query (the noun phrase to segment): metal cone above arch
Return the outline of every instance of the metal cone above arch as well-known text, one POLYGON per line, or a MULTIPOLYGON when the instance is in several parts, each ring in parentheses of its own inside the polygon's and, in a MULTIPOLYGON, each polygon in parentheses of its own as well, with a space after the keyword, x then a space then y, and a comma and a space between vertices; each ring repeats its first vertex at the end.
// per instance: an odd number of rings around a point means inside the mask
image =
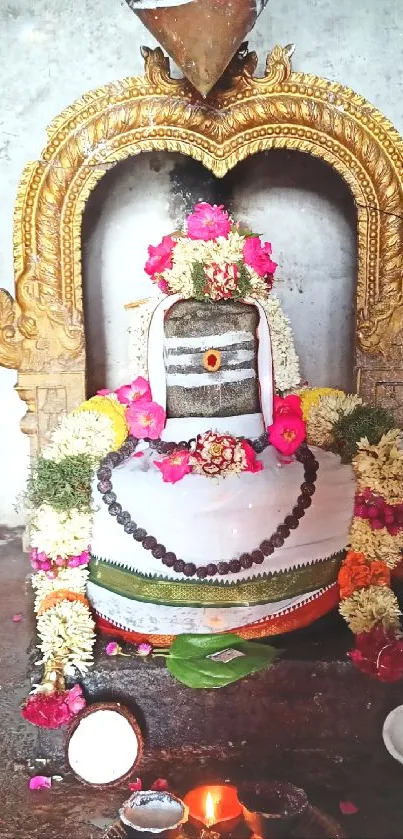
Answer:
POLYGON ((200 94, 206 96, 222 75, 248 33, 254 26, 258 16, 267 4, 268 0, 126 0, 127 4, 137 15, 148 30, 181 69, 186 77, 200 94))

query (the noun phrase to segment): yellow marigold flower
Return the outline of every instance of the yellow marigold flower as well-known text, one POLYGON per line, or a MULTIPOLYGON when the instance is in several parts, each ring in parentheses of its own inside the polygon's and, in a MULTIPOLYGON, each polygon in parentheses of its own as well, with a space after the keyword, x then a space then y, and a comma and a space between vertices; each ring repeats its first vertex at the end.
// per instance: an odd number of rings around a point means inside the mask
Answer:
POLYGON ((313 406, 316 405, 319 400, 322 396, 339 394, 340 395, 344 395, 343 391, 331 388, 323 387, 317 387, 315 388, 311 388, 301 389, 298 393, 301 399, 301 405, 303 414, 303 418, 306 422, 309 418, 310 412, 313 406))
POLYGON ((97 412, 107 416, 111 420, 115 437, 115 448, 118 449, 125 440, 128 434, 129 430, 128 424, 126 420, 126 411, 127 407, 114 398, 106 396, 94 396, 80 405, 74 413, 79 413, 85 411, 97 412))
POLYGON ((356 592, 350 597, 343 600, 340 605, 339 610, 353 633, 357 634, 371 630, 377 623, 382 623, 385 630, 399 630, 400 609, 396 596, 389 588, 381 586, 371 586, 356 592))
POLYGON ((394 536, 390 535, 385 527, 379 530, 373 530, 368 520, 357 517, 355 517, 350 528, 348 548, 349 550, 361 552, 370 560, 383 560, 389 568, 394 568, 401 560, 401 552, 403 549, 403 531, 394 536))

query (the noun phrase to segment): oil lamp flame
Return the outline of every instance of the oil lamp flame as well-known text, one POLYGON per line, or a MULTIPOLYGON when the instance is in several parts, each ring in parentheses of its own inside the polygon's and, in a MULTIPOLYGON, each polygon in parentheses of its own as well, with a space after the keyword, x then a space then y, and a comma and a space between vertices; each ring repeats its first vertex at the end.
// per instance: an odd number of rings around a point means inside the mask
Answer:
POLYGON ((211 827, 215 822, 215 811, 213 797, 209 791, 206 796, 205 813, 205 823, 207 827, 211 827))

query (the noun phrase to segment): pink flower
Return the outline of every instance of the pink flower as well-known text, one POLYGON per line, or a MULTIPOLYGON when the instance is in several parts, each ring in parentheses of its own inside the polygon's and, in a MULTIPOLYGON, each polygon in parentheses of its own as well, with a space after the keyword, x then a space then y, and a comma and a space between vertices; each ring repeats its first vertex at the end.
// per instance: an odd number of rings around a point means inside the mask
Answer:
POLYGON ((243 250, 243 255, 245 264, 250 266, 261 278, 267 275, 273 275, 277 267, 277 263, 271 260, 270 256, 272 252, 272 246, 269 242, 262 243, 259 237, 252 236, 247 238, 244 243, 243 250))
POLYGON ((30 554, 30 561, 31 565, 34 570, 48 571, 51 567, 51 561, 44 552, 40 552, 37 548, 33 548, 30 554))
POLYGON ((17 613, 12 616, 12 620, 14 623, 18 623, 21 622, 22 618, 22 617, 21 613, 17 613))
POLYGON ((353 802, 349 801, 340 801, 339 804, 340 812, 344 815, 353 815, 359 812, 359 809, 353 802))
POLYGON ((111 391, 108 389, 100 389, 102 390, 98 390, 96 395, 100 396, 107 397, 111 395, 111 391))
POLYGON ((256 454, 254 450, 250 444, 246 441, 242 441, 242 447, 244 451, 246 459, 246 471, 250 472, 255 473, 263 469, 263 463, 256 458, 256 454))
POLYGON ((122 404, 130 405, 132 402, 141 400, 146 401, 151 401, 151 390, 148 382, 144 377, 139 376, 130 384, 122 386, 115 391, 118 401, 122 404))
POLYGON ((146 437, 152 439, 158 439, 164 427, 166 416, 164 409, 157 404, 151 401, 145 401, 141 399, 133 402, 129 405, 126 416, 130 431, 133 436, 139 439, 143 439, 146 437))
POLYGON ((169 287, 168 282, 164 279, 160 279, 157 284, 157 285, 159 289, 162 293, 167 294, 169 293, 169 287))
POLYGON ((113 641, 109 643, 108 643, 106 647, 105 648, 105 652, 107 656, 114 656, 119 655, 120 651, 121 653, 121 648, 117 642, 113 641))
POLYGON ((85 707, 85 699, 83 698, 80 685, 75 685, 71 690, 58 692, 56 690, 51 693, 47 693, 39 692, 29 696, 21 712, 24 719, 37 726, 51 729, 55 729, 70 723, 74 716, 85 707))
POLYGON ((144 643, 140 643, 137 647, 137 655, 141 657, 146 657, 150 655, 153 649, 152 645, 151 644, 147 642, 142 642, 144 643))
POLYGON ((304 421, 292 414, 285 414, 275 418, 274 422, 268 429, 269 442, 282 454, 286 456, 292 456, 304 440, 306 435, 306 429, 304 421))
POLYGON ((204 291, 205 294, 214 300, 229 299, 233 297, 237 289, 238 275, 238 268, 236 264, 226 264, 221 267, 215 263, 213 263, 205 268, 206 284, 204 291))
POLYGON ((136 778, 134 781, 129 783, 128 786, 129 790, 133 792, 138 792, 142 791, 142 782, 140 778, 136 778))
POLYGON ((370 676, 384 682, 395 682, 401 679, 403 675, 403 639, 399 638, 391 631, 386 631, 380 623, 369 631, 361 633, 356 636, 356 648, 349 652, 349 656, 358 669, 370 676))
POLYGON ((67 567, 78 567, 82 565, 85 565, 89 563, 89 550, 84 551, 80 553, 82 554, 76 556, 72 556, 67 559, 67 567))
POLYGON ((51 788, 51 777, 37 775, 31 778, 29 782, 29 790, 47 789, 51 788))
POLYGON ((274 413, 276 418, 281 415, 293 415, 301 419, 303 417, 301 399, 298 395, 291 394, 286 397, 274 396, 274 413))
POLYGON ((86 701, 83 695, 81 686, 77 683, 74 687, 67 692, 66 703, 71 713, 75 715, 85 708, 86 704, 86 701))
POLYGON ((191 472, 191 466, 189 462, 190 454, 187 450, 181 450, 175 452, 159 461, 155 461, 155 464, 162 474, 164 482, 175 483, 183 478, 187 474, 191 472))
POLYGON ((163 273, 167 269, 172 269, 172 257, 173 252, 176 242, 169 236, 164 236, 161 242, 156 246, 150 245, 148 248, 149 257, 145 265, 144 269, 147 274, 152 277, 155 275, 163 273))
POLYGON ((231 222, 227 212, 223 210, 223 206, 212 205, 205 202, 195 205, 193 213, 187 217, 187 229, 188 237, 193 240, 213 240, 220 236, 227 238, 231 228, 231 222))
POLYGON ((166 779, 160 778, 153 783, 151 789, 154 791, 164 791, 168 790, 168 782, 166 779))

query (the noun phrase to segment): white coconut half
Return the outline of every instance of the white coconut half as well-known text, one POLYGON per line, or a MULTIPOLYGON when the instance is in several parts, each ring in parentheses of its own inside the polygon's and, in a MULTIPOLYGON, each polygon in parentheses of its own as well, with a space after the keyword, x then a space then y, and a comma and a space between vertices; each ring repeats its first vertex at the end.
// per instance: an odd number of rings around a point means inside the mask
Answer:
POLYGON ((135 732, 128 719, 117 710, 107 709, 98 709, 84 717, 79 723, 70 738, 68 746, 68 760, 71 768, 81 779, 90 784, 108 784, 118 780, 133 768, 139 754, 139 743, 135 732))
POLYGON ((393 757, 401 763, 403 763, 403 705, 400 705, 390 712, 388 716, 386 717, 383 728, 383 739, 386 747, 391 756, 393 757))

